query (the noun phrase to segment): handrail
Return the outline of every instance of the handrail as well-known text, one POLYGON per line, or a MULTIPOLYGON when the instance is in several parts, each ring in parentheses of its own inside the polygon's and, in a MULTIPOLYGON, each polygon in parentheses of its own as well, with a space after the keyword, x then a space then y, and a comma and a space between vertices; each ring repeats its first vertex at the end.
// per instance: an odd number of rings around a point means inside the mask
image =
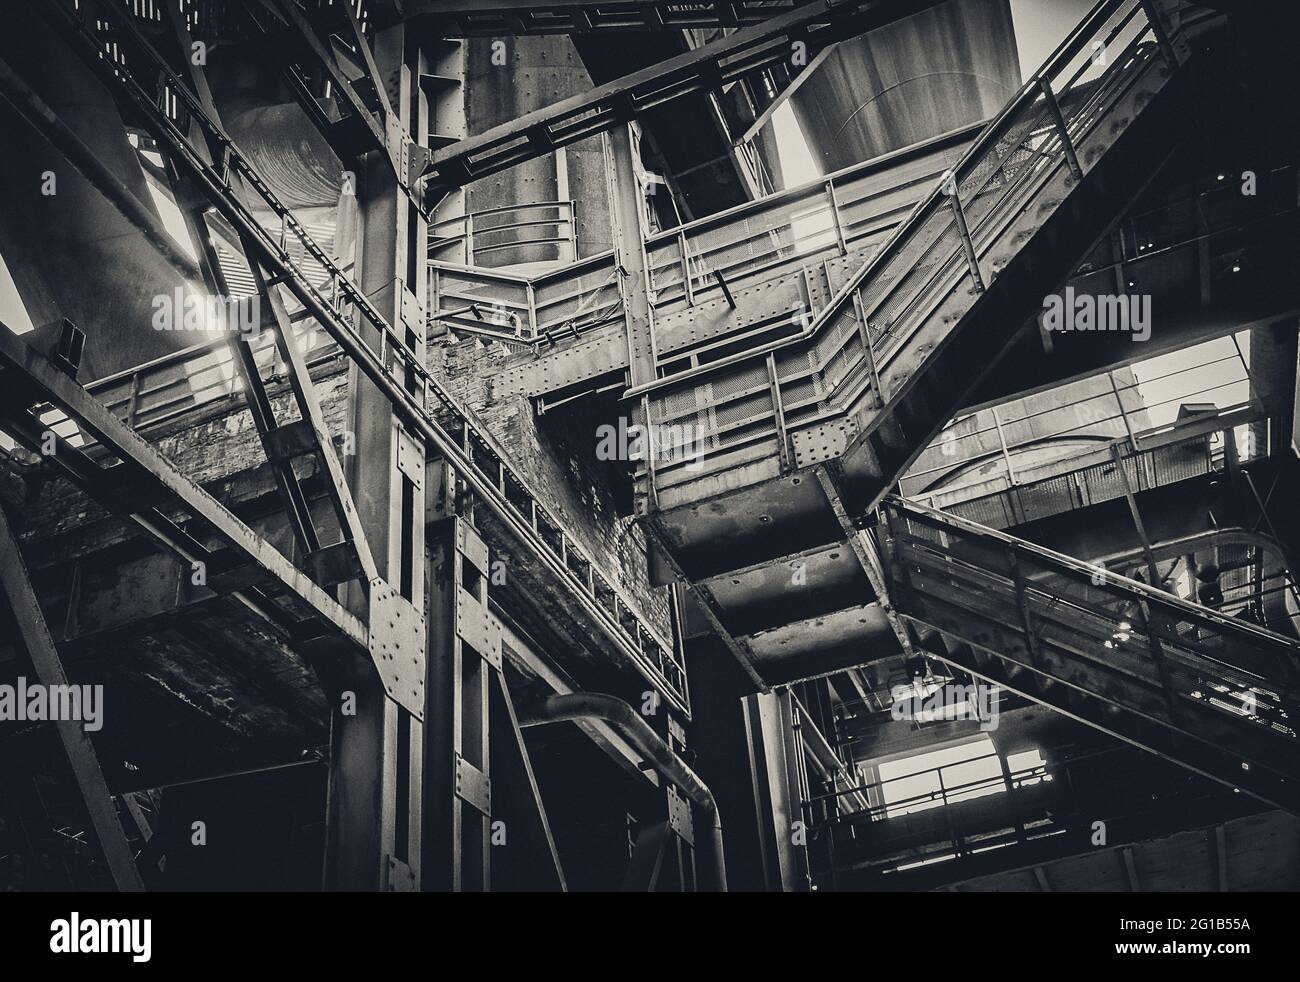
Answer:
POLYGON ((913 144, 847 166, 788 188, 764 196, 656 233, 646 238, 647 249, 670 242, 682 233, 690 234, 722 226, 760 211, 808 197, 818 197, 827 182, 842 184, 878 172, 889 171, 910 158, 923 156, 936 150, 961 144, 981 133, 992 120, 983 120, 955 128, 913 144))
MULTIPOLYGON (((463 243, 466 252, 467 270, 480 270, 475 258, 484 253, 506 249, 567 244, 571 262, 578 259, 577 248, 576 204, 572 199, 499 206, 442 219, 427 226, 430 252, 451 248, 463 243), (542 227, 557 229, 556 235, 501 242, 485 246, 478 244, 478 237, 542 227), (495 216, 511 216, 511 220, 492 225, 480 226, 479 221, 495 216), (458 226, 462 228, 458 234, 440 234, 436 229, 458 226), (540 211, 548 213, 542 218, 528 218, 525 214, 540 211), (568 229, 566 235, 557 234, 560 228, 568 229)), ((430 257, 429 264, 437 261, 430 257)))
MULTIPOLYGON (((981 121, 957 128, 908 146, 839 169, 831 173, 700 218, 665 229, 646 237, 645 244, 648 252, 673 243, 681 234, 687 236, 733 224, 739 224, 759 214, 803 199, 814 200, 823 197, 826 184, 843 185, 878 172, 885 172, 914 157, 921 157, 946 148, 959 146, 979 133, 988 121, 981 121)), ((611 249, 580 258, 555 268, 528 274, 504 273, 487 268, 477 268, 440 260, 429 260, 429 265, 462 274, 480 273, 489 278, 495 276, 538 286, 575 275, 591 267, 613 262, 615 252, 611 249)))
POLYGON ((471 217, 480 217, 503 213, 551 207, 568 207, 574 204, 573 199, 556 199, 558 200, 518 204, 505 205, 479 210, 463 215, 448 217, 429 224, 428 229, 434 228, 464 220, 471 217))
MULTIPOLYGON (((1018 442, 1009 442, 984 456, 995 456, 1052 438, 1067 438, 1076 433, 1083 438, 1102 425, 1145 413, 1150 419, 1151 411, 1162 407, 1178 405, 1228 386, 1251 384, 1251 374, 1242 354, 1238 350, 1216 357, 1211 349, 1217 345, 1218 338, 1184 349, 1183 354, 1192 356, 1199 352, 1210 357, 1162 374, 1141 377, 1102 391, 1088 391, 1067 402, 1050 402, 1017 416, 1003 415, 1007 403, 995 404, 967 414, 962 419, 987 411, 994 421, 956 435, 949 427, 925 449, 945 446, 944 457, 958 457, 955 448, 964 443, 1014 427, 1021 427, 1034 421, 1059 415, 1072 408, 1105 403, 1119 410, 1115 414, 1086 419, 1067 429, 1053 431, 1047 435, 1034 432, 1018 442), (1233 363, 1240 365, 1240 376, 1188 391, 1180 391, 1154 402, 1145 401, 1131 409, 1125 408, 1123 395, 1134 392, 1141 399, 1143 388, 1217 366, 1227 366, 1233 363)), ((975 455, 924 468, 913 468, 903 475, 904 481, 915 481, 974 463, 984 457, 975 455)), ((1156 435, 1175 431, 1188 421, 1176 419, 1167 423, 1150 425, 1132 435, 1139 444, 1156 435)), ((1051 391, 1058 397, 1093 380, 1112 375, 1116 370, 1110 369, 1059 386, 1051 391)), ((1243 407, 1254 407, 1254 400, 1245 400, 1215 409, 1216 415, 1225 416, 1243 407)), ((1134 369, 1166 356, 1162 353, 1132 364, 1134 369)), ((955 490, 956 485, 933 490, 955 490)))
MULTIPOLYGON (((884 499, 884 507, 939 529, 955 527, 974 538, 994 541, 1005 549, 1049 563, 1090 580, 1098 571, 1098 567, 1070 556, 947 512, 898 497, 891 494, 884 499)), ((1280 646, 1294 653, 1300 652, 1300 642, 1246 621, 1219 614, 1142 582, 1124 577, 1106 569, 1106 582, 1141 597, 1146 601, 1178 613, 1182 620, 1194 623, 1207 622, 1217 628, 1241 633, 1254 637, 1269 646, 1280 646)))
MULTIPOLYGON (((850 819, 866 812, 875 818, 878 813, 930 800, 940 800, 933 797, 938 794, 944 797, 987 786, 994 787, 1001 783, 1003 790, 1014 791, 1028 778, 1045 777, 1050 781, 1053 772, 1065 769, 1081 761, 1129 750, 1124 746, 1114 746, 1066 759, 998 773, 985 778, 977 778, 959 785, 947 786, 927 792, 921 792, 908 798, 872 805, 867 808, 845 813, 840 819, 850 819)), ((991 759, 1001 759, 1002 755, 994 751, 977 756, 933 766, 905 774, 855 785, 851 787, 814 796, 801 802, 805 808, 852 794, 879 791, 889 784, 991 759)))
MULTIPOLYGON (((867 279, 893 259, 900 244, 915 232, 923 217, 929 217, 939 199, 945 196, 946 181, 931 189, 913 208, 906 221, 897 226, 880 249, 847 280, 830 301, 800 332, 740 354, 664 378, 651 380, 624 390, 623 399, 639 397, 658 390, 674 388, 738 363, 764 357, 774 351, 805 341, 821 332, 830 321, 838 316, 867 279)), ((1101 0, 1040 68, 1003 107, 950 170, 953 186, 959 185, 961 175, 989 151, 1003 124, 1019 109, 1038 98, 1045 80, 1049 81, 1082 50, 1082 42, 1126 3, 1135 3, 1135 11, 1142 8, 1141 0, 1101 0)))
MULTIPOLYGON (((1128 436, 1097 436, 1094 446, 1083 451, 1084 458, 1096 457, 1092 462, 1063 471, 1052 470, 1022 482, 1015 472, 998 471, 980 479, 907 493, 902 496, 914 502, 934 507, 932 500, 977 490, 1001 479, 1007 484, 949 503, 947 507, 960 507, 1012 492, 1033 488, 1039 484, 1085 473, 1102 463, 1113 464, 1113 448, 1131 444, 1128 436)), ((1157 427, 1143 431, 1136 435, 1159 433, 1171 438, 1157 447, 1143 446, 1132 447, 1130 457, 1138 457, 1174 444, 1181 444, 1222 435, 1227 429, 1266 418, 1262 412, 1256 412, 1252 403, 1231 406, 1210 418, 1191 417, 1181 422, 1186 432, 1180 432, 1179 428, 1157 427), (1204 425, 1210 422, 1218 423, 1215 428, 1207 430, 1204 425)), ((961 466, 992 460, 1004 456, 1000 448, 962 462, 961 466)), ((1051 437, 1041 437, 1008 447, 1014 450, 1050 443, 1051 437)), ((1039 466, 1051 467, 1061 465, 1061 458, 1055 458, 1039 466)), ((1085 439, 1083 435, 1073 439, 1085 439)))

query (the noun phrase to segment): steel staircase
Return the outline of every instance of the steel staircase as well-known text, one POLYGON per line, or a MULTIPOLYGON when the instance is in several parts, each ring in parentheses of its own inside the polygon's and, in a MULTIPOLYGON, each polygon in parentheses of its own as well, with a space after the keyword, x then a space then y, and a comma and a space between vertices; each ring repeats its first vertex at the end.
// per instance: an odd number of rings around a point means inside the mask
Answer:
POLYGON ((891 496, 882 505, 878 532, 894 605, 914 643, 945 662, 1218 781, 1293 812, 1300 811, 1300 756, 1297 752, 1297 723, 1300 719, 1300 642, 1245 621, 1230 618, 1157 589, 954 516, 891 496))
MULTIPOLYGON (((718 502, 733 511, 763 509, 769 486, 798 471, 827 463, 840 471, 853 501, 869 511, 993 366, 1012 339, 1131 199, 1170 151, 1190 47, 1185 36, 1186 8, 1176 0, 1102 0, 1039 71, 984 130, 943 183, 918 203, 910 216, 801 332, 629 389, 641 398, 651 424, 690 430, 692 455, 652 462, 641 481, 642 509, 652 515, 718 502)), ((691 536, 674 527, 670 537, 689 550, 691 536)))

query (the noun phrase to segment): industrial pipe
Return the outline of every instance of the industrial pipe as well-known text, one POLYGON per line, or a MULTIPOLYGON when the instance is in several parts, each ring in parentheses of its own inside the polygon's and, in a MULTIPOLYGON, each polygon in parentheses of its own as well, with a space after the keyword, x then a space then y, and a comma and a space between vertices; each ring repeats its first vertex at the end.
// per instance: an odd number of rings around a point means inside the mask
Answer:
POLYGON ((585 692, 550 696, 519 711, 518 717, 521 728, 556 722, 595 718, 608 723, 654 766, 658 773, 677 787, 708 816, 710 830, 700 849, 701 856, 712 868, 712 887, 723 892, 727 887, 721 820, 713 794, 697 775, 681 760, 628 703, 611 695, 585 692))

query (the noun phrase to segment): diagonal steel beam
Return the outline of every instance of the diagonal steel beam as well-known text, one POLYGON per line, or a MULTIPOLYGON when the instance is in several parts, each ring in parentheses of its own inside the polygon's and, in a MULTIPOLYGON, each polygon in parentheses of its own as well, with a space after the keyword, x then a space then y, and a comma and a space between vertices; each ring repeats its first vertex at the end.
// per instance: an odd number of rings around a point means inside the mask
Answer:
POLYGON ((205 562, 219 570, 249 569, 253 579, 276 591, 275 599, 253 585, 233 590, 232 594, 254 611, 301 640, 334 634, 364 648, 368 645, 368 630, 359 620, 296 568, 279 552, 185 475, 75 382, 4 325, 0 323, 0 375, 7 398, 0 412, 11 435, 38 452, 46 429, 27 407, 46 401, 65 413, 122 462, 114 467, 102 467, 79 450, 59 441, 51 458, 81 489, 113 511, 128 512, 130 519, 186 562, 205 562), (232 560, 227 563, 154 505, 164 503, 178 506, 214 532, 231 552, 232 560))
MULTIPOLYGON (((501 787, 509 787, 512 793, 500 795, 498 813, 507 819, 508 826, 518 831, 523 847, 518 855, 528 855, 534 867, 533 872, 547 889, 554 888, 565 893, 567 886, 558 851, 530 757, 504 675, 494 671, 489 696, 491 723, 489 728, 490 754, 495 778, 501 787)), ((524 887, 532 885, 521 881, 515 886, 524 887)))
POLYGON ((433 153, 423 173, 430 191, 445 192, 625 123, 648 110, 692 93, 712 91, 749 73, 792 58, 793 45, 804 44, 809 56, 832 44, 937 5, 942 0, 815 0, 764 22, 746 28, 665 61, 534 112, 433 153))
POLYGON ((814 75, 824 62, 836 49, 838 45, 828 45, 815 54, 794 76, 761 111, 741 135, 733 140, 733 145, 739 146, 755 139, 763 128, 770 122, 777 111, 814 75))
MULTIPOLYGON (((119 891, 140 892, 144 887, 92 743, 78 720, 57 720, 55 725, 114 883, 119 891)), ((4 512, 0 508, 0 584, 11 608, 36 677, 45 686, 67 686, 69 681, 33 589, 16 540, 4 512)))
POLYGON ((294 0, 243 0, 250 19, 265 34, 291 90, 335 151, 344 161, 354 161, 362 154, 374 150, 392 158, 386 123, 392 115, 391 105, 368 48, 348 8, 346 15, 357 45, 366 63, 366 76, 375 89, 374 105, 368 105, 354 86, 354 79, 343 70, 333 50, 319 34, 316 27, 294 0), (335 98, 344 110, 345 118, 337 122, 328 119, 303 81, 298 64, 304 56, 313 61, 330 85, 335 98))

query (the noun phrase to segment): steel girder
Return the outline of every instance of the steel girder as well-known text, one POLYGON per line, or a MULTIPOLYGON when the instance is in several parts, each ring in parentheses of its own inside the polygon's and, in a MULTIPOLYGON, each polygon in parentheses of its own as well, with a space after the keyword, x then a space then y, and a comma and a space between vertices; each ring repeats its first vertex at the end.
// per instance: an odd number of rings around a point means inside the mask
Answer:
MULTIPOLYGON (((115 885, 119 891, 139 892, 144 886, 92 743, 79 720, 56 720, 55 725, 84 804, 115 885)), ((68 679, 32 586, 15 537, 2 508, 0 510, 0 594, 7 599, 36 677, 45 686, 68 686, 68 679)))
POLYGON ((702 0, 692 3, 671 2, 667 0, 520 0, 414 0, 405 4, 404 16, 435 18, 442 34, 458 37, 553 34, 567 34, 598 31, 682 30, 696 28, 734 28, 758 23, 798 6, 800 0, 702 0))

